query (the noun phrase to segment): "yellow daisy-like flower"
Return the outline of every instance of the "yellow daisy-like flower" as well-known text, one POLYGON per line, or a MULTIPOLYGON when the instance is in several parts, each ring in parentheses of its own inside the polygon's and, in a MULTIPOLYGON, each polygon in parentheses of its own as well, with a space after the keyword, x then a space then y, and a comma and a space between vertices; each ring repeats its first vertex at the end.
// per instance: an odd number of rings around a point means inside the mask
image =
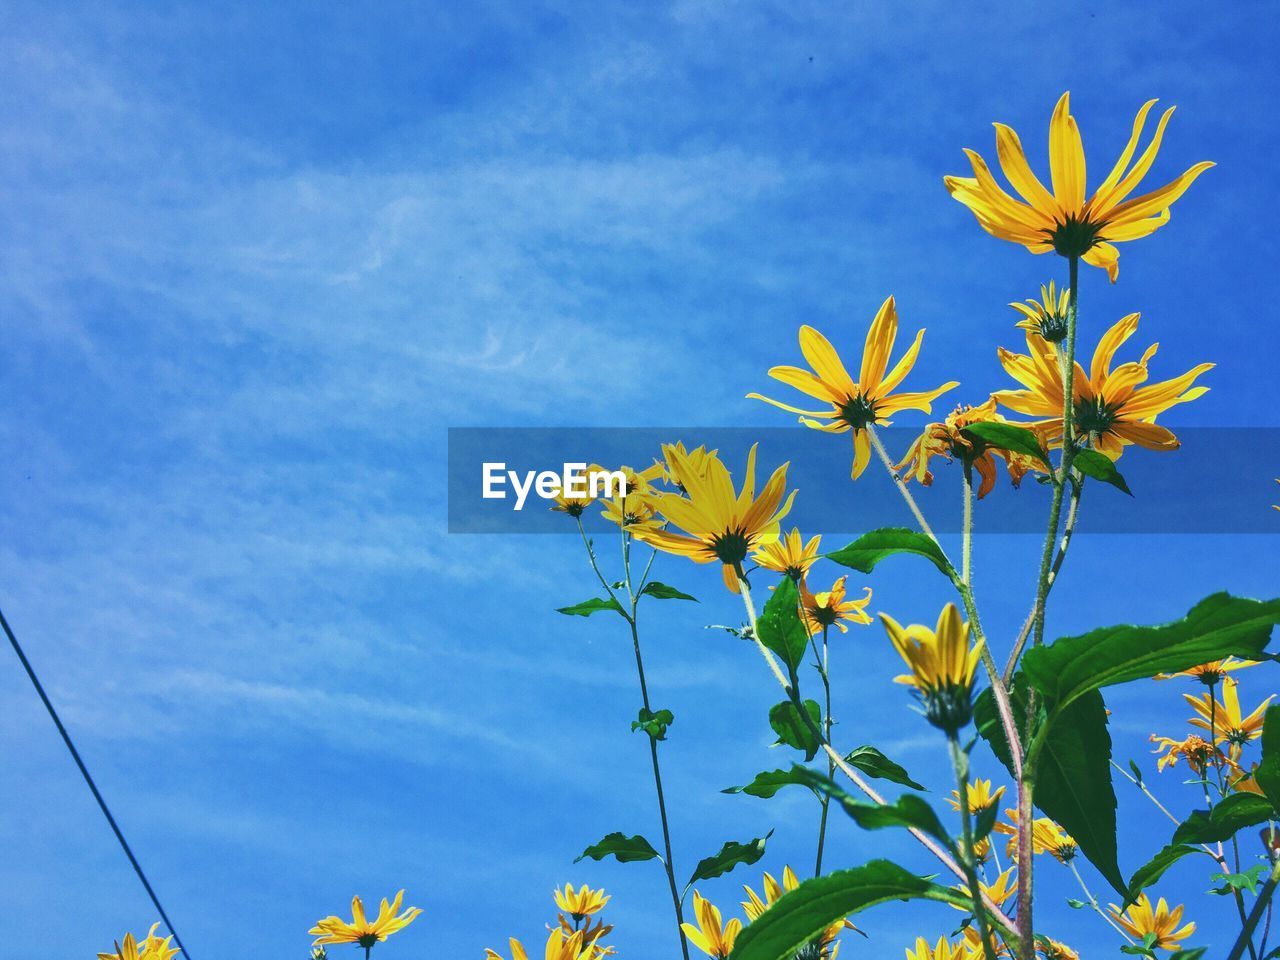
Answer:
POLYGON ((798 528, 793 528, 791 532, 774 541, 763 543, 757 548, 751 559, 759 567, 783 574, 798 582, 802 580, 819 557, 820 534, 813 536, 807 542, 803 541, 798 528))
POLYGON ((991 844, 988 836, 974 841, 973 846, 973 852, 976 863, 981 866, 986 863, 990 856, 991 852, 991 844))
POLYGON ((593 890, 584 884, 575 892, 571 884, 566 884, 563 890, 555 889, 554 900, 559 909, 579 920, 599 912, 611 898, 603 889, 593 890))
MULTIPOLYGON (((979 882, 980 891, 985 896, 996 906, 1003 909, 1004 905, 1017 893, 1017 886, 1014 867, 1010 867, 997 876, 995 880, 990 883, 979 882)), ((958 885, 953 888, 967 897, 969 893, 968 887, 962 885, 958 885)), ((966 908, 951 904, 954 909, 966 911, 966 908)))
POLYGON ((948 603, 942 611, 934 631, 922 625, 902 626, 887 614, 881 613, 880 617, 895 648, 910 669, 910 673, 896 677, 894 681, 914 687, 924 701, 927 717, 932 724, 951 733, 968 723, 972 713, 972 692, 974 676, 983 646, 982 641, 971 647, 969 643, 969 624, 963 621, 955 605, 948 603))
POLYGON ((697 921, 697 925, 687 922, 681 925, 689 941, 709 956, 722 960, 728 957, 742 928, 742 922, 735 918, 722 924, 721 912, 711 903, 694 890, 694 914, 697 921))
POLYGON ((140 949, 132 933, 126 933, 121 941, 115 943, 116 949, 114 953, 97 953, 98 960, 140 960, 140 949))
POLYGON ((769 376, 831 406, 827 410, 807 410, 774 400, 757 393, 746 395, 800 416, 800 422, 809 427, 829 433, 853 432, 854 445, 853 478, 860 477, 870 460, 871 443, 867 428, 902 410, 913 409, 931 412, 931 401, 959 384, 953 380, 932 391, 894 393, 896 389, 914 366, 921 346, 924 330, 918 332, 912 345, 890 371, 886 371, 897 335, 898 323, 894 299, 892 295, 884 301, 867 334, 857 382, 851 377, 831 343, 813 327, 801 326, 799 333, 800 348, 812 371, 790 366, 777 366, 769 369, 769 376))
MULTIPOLYGON (((764 897, 757 895, 750 886, 743 884, 748 900, 740 901, 749 922, 754 922, 785 893, 797 889, 799 885, 798 877, 790 866, 785 866, 781 885, 769 872, 764 873, 762 881, 764 897)), ((837 939, 845 929, 858 931, 857 927, 846 918, 829 925, 814 942, 817 948, 819 960, 835 960, 839 947, 837 939)))
MULTIPOLYGON (((1153 450, 1171 450, 1180 446, 1175 434, 1155 423, 1156 417, 1178 404, 1191 401, 1205 394, 1209 388, 1192 386, 1196 379, 1215 365, 1203 362, 1179 377, 1145 386, 1149 363, 1159 345, 1152 345, 1137 362, 1129 361, 1112 370, 1111 363, 1117 349, 1136 332, 1139 314, 1135 313, 1122 318, 1105 333, 1094 352, 1089 373, 1076 361, 1073 376, 1073 422, 1078 435, 1089 438, 1097 449, 1115 460, 1127 445, 1134 444, 1153 450)), ((999 347, 998 354, 1005 371, 1026 389, 998 391, 992 395, 1002 406, 1019 413, 1045 419, 1031 426, 1052 445, 1061 445, 1064 388, 1057 346, 1028 331, 1026 356, 999 347)))
POLYGON ((906 960, 968 960, 970 955, 968 946, 963 939, 953 944, 945 937, 940 937, 935 946, 931 946, 925 938, 919 936, 915 942, 914 949, 906 949, 906 960))
MULTIPOLYGON (((966 951, 964 955, 964 960, 985 960, 986 955, 982 946, 981 935, 975 925, 970 924, 964 928, 961 935, 966 951)), ((1009 956, 1011 953, 1007 946, 1000 941, 996 934, 992 931, 989 935, 995 957, 1009 956)))
MULTIPOLYGON (((977 779, 966 784, 966 798, 968 811, 972 816, 976 816, 995 806, 1007 789, 1002 785, 992 790, 992 781, 984 779, 977 779)), ((954 811, 960 812, 960 798, 958 790, 952 790, 951 795, 947 801, 954 811)))
POLYGON ((634 532, 638 539, 660 550, 689 558, 698 563, 721 562, 725 586, 736 593, 743 562, 753 550, 778 538, 781 519, 789 512, 795 495, 795 490, 783 501, 788 463, 776 469, 759 495, 755 495, 755 468, 757 445, 753 445, 749 454, 741 491, 735 491, 730 474, 718 457, 709 458, 705 475, 695 476, 686 458, 673 448, 666 448, 673 470, 688 484, 686 497, 673 493, 662 493, 655 496, 654 504, 664 519, 685 534, 652 527, 638 529, 634 532))
MULTIPOLYGON (((597 960, 613 952, 612 949, 600 947, 586 938, 585 931, 566 933, 557 927, 549 932, 544 952, 544 960, 597 960)), ((512 937, 509 941, 511 960, 530 960, 522 942, 512 937)), ((486 949, 485 960, 503 960, 500 954, 491 949, 486 949)))
MULTIPOLYGON (((1060 863, 1067 864, 1077 853, 1077 842, 1055 822, 1048 818, 1037 818, 1032 821, 1032 856, 1046 852, 1051 853, 1060 863)), ((1010 837, 1006 849, 1007 855, 1016 862, 1017 850, 1017 832, 1019 821, 1017 808, 1006 808, 1005 813, 1009 823, 998 821, 994 826, 994 831, 1010 837)))
POLYGON ((1193 734, 1180 741, 1152 734, 1149 739, 1156 747, 1155 754, 1164 754, 1157 759, 1158 772, 1162 772, 1167 768, 1176 766, 1180 759, 1185 759, 1193 772, 1202 777, 1211 761, 1231 762, 1220 750, 1201 737, 1193 734))
POLYGON ((1032 172, 1017 134, 1007 125, 995 123, 999 164, 1010 184, 1022 199, 1009 195, 995 179, 983 158, 973 150, 964 151, 973 166, 974 178, 946 176, 943 183, 953 197, 971 209, 983 229, 998 238, 1017 243, 1038 254, 1054 251, 1065 257, 1079 257, 1087 263, 1105 269, 1112 283, 1118 278, 1118 251, 1113 244, 1145 237, 1169 221, 1169 208, 1200 174, 1215 164, 1201 161, 1169 183, 1149 193, 1126 200, 1152 167, 1173 109, 1165 110, 1151 142, 1130 168, 1148 113, 1157 101, 1148 101, 1138 112, 1130 138, 1115 166, 1089 198, 1087 194, 1085 154, 1075 118, 1070 114, 1069 93, 1064 93, 1054 110, 1049 129, 1049 156, 1052 193, 1032 172))
POLYGON ((872 598, 871 588, 867 587, 863 598, 855 600, 845 600, 847 576, 842 576, 835 581, 830 590, 817 593, 810 592, 806 582, 802 580, 799 585, 802 618, 810 634, 817 634, 827 627, 836 626, 843 632, 847 632, 846 621, 864 625, 872 623, 874 619, 865 611, 872 598))
POLYGON ((1046 285, 1041 285, 1041 300, 1029 299, 1024 302, 1014 302, 1009 304, 1024 317, 1015 326, 1037 334, 1049 343, 1058 343, 1065 339, 1068 332, 1069 288, 1063 287, 1059 291, 1052 280, 1046 285))
POLYGON ((1047 938, 1043 938, 1038 941, 1038 946, 1043 960, 1079 960, 1079 953, 1061 942, 1047 938))
POLYGON ((704 444, 687 451, 682 442, 677 443, 663 446, 664 462, 655 463, 661 469, 663 478, 682 492, 686 492, 686 485, 679 475, 675 473, 671 458, 668 454, 669 449, 678 452, 694 475, 700 477, 705 475, 709 461, 717 456, 718 450, 707 450, 704 444))
POLYGON ((1231 655, 1224 659, 1201 664, 1186 670, 1171 674, 1157 674, 1154 679, 1163 680, 1182 677, 1195 679, 1207 686, 1214 686, 1225 678, 1228 673, 1251 667, 1258 666, 1260 662, 1241 660, 1231 655))
POLYGON ((316 938, 314 944, 332 944, 353 943, 365 948, 366 956, 375 944, 386 940, 388 936, 405 928, 423 912, 419 908, 411 907, 400 912, 405 890, 400 890, 391 902, 383 898, 376 918, 371 921, 367 919, 361 898, 354 895, 352 902, 352 920, 348 922, 337 916, 330 916, 321 920, 308 932, 316 938))
POLYGON ((1144 893, 1124 912, 1116 904, 1109 905, 1112 916, 1118 925, 1138 941, 1143 941, 1148 934, 1153 934, 1156 938, 1152 945, 1155 949, 1175 950, 1180 942, 1188 938, 1196 930, 1196 924, 1191 922, 1178 929, 1185 908, 1181 904, 1171 911, 1164 898, 1160 898, 1154 909, 1148 896, 1144 893))
POLYGON ((1250 741, 1261 737, 1266 709, 1276 695, 1270 695, 1251 713, 1244 715, 1240 707, 1237 690, 1238 682, 1229 678, 1222 684, 1222 700, 1213 701, 1211 692, 1196 696, 1184 694, 1184 699, 1194 708, 1196 715, 1189 722, 1194 726, 1209 731, 1212 727, 1215 744, 1224 742, 1238 748, 1250 741))
MULTIPOLYGON (((655 464, 642 471, 637 471, 626 465, 617 468, 625 477, 624 490, 602 500, 602 515, 608 520, 633 533, 646 529, 660 528, 663 522, 656 516, 655 501, 659 491, 651 484, 664 474, 662 464, 655 464)), ((587 468, 587 475, 611 472, 602 466, 594 464, 587 468)))
POLYGON ((934 456, 943 456, 948 463, 957 458, 977 471, 981 481, 976 495, 982 500, 993 488, 996 480, 996 458, 1005 462, 1015 488, 1029 471, 1042 468, 1034 458, 1024 454, 988 446, 977 437, 963 431, 971 424, 984 422, 1009 423, 996 412, 996 400, 992 398, 978 406, 961 406, 948 415, 944 422, 929 424, 914 442, 901 462, 895 465, 895 470, 906 480, 915 480, 926 486, 932 485, 933 477, 928 464, 934 456))
POLYGON ((116 943, 116 953, 97 953, 98 960, 169 960, 180 952, 177 948, 172 946, 172 936, 162 938, 157 934, 161 923, 155 922, 140 943, 131 933, 127 933, 121 941, 116 943))

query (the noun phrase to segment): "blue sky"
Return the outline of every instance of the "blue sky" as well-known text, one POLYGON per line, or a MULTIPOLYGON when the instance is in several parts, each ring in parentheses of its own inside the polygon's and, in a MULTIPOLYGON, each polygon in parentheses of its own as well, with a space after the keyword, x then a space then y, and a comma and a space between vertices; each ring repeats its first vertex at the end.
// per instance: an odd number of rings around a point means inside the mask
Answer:
MULTIPOLYGON (((583 845, 616 828, 656 836, 641 741, 626 729, 636 707, 629 649, 617 623, 565 620, 552 609, 592 594, 580 547, 570 536, 468 537, 445 534, 445 439, 448 426, 779 426, 775 413, 741 399, 775 362, 792 362, 801 321, 853 347, 885 294, 896 293, 905 329, 930 328, 916 383, 961 379, 966 399, 1005 385, 993 346, 1017 344, 1007 301, 1028 297, 1061 266, 985 236, 941 188, 942 174, 963 171, 962 146, 993 152, 992 119, 1014 124, 1042 170, 1048 113, 1069 87, 1095 172, 1122 147, 1135 109, 1150 96, 1180 105, 1152 178, 1165 180, 1200 158, 1217 160, 1154 238, 1122 248, 1120 284, 1087 269, 1081 291, 1085 343, 1125 312, 1143 311, 1138 342, 1161 341, 1160 373, 1216 360, 1207 397, 1167 418, 1171 425, 1276 426, 1270 272, 1280 241, 1263 214, 1274 204, 1276 22, 1262 6, 1127 5, 1051 15, 1028 8, 689 2, 670 4, 268 5, 6 4, 0 14, 0 305, 4 318, 0 598, 197 959, 239 952, 304 957, 314 918, 404 887, 425 913, 386 953, 477 957, 512 934, 536 942, 558 882, 605 884, 627 957, 672 955, 660 875, 642 865, 570 864, 583 845)), ((758 665, 729 638, 701 627, 738 616, 716 573, 659 560, 658 576, 701 596, 703 605, 658 610, 646 641, 655 696, 678 716, 665 754, 681 864, 776 826, 765 867, 811 858, 812 810, 799 796, 765 803, 717 792, 779 762, 762 714, 777 697, 758 665)), ((48 956, 86 956, 154 917, 18 668, 1 669, 1 872, 13 942, 37 943, 48 956)), ((1051 619, 1055 634, 1120 620, 1168 620, 1214 589, 1273 594, 1277 537, 1085 537, 1074 547, 1051 619)), ((937 789, 946 784, 932 735, 909 724, 884 638, 868 630, 843 639, 834 664, 844 740, 876 743, 937 789)), ((984 537, 978 543, 977 584, 994 637, 1009 637, 1026 610, 1035 537, 984 537)), ((1182 728, 1179 691, 1154 684, 1111 697, 1118 756, 1145 757, 1147 732, 1182 728)), ((876 605, 903 620, 931 620, 946 594, 905 566, 875 576, 876 605)), ((1045 865, 1045 912, 1086 955, 1115 950, 1100 920, 1050 905, 1074 894, 1063 871, 1045 865)), ((867 919, 877 958, 955 923, 931 908, 891 909, 867 919)), ((832 863, 886 855, 927 871, 908 839, 836 827, 832 863)), ((1122 866, 1131 871, 1162 843, 1140 798, 1122 792, 1122 866)), ((1196 899, 1205 942, 1221 945, 1225 903, 1196 899)), ((1170 896, 1196 896, 1204 881, 1188 865, 1169 874, 1170 896)), ((727 906, 755 869, 705 888, 727 906)), ((1280 463, 1237 480, 1254 497, 1280 474, 1280 463)), ((1246 700, 1277 688, 1260 669, 1245 680, 1246 700)))

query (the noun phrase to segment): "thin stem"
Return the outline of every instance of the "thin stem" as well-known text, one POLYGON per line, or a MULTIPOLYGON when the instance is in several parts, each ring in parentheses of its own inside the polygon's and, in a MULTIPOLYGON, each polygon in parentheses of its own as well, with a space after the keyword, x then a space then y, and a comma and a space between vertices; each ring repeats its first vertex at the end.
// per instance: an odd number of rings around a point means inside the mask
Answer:
POLYGON ((1073 859, 1068 864, 1093 910, 1129 943, 1131 944, 1135 941, 1118 925, 1112 917, 1102 910, 1098 902, 1086 884, 1073 859))
MULTIPOLYGON (((819 672, 823 684, 825 701, 823 719, 823 724, 826 740, 830 743, 832 726, 831 707, 831 689, 828 671, 829 661, 828 632, 830 627, 824 624, 822 631, 822 651, 819 672)), ((830 795, 824 794, 821 799, 821 813, 818 836, 815 869, 815 877, 821 876, 824 849, 830 802, 830 795)), ((835 770, 835 763, 828 756, 828 778, 834 778, 835 770)))
POLYGON ((973 903, 974 915, 986 960, 995 960, 995 951, 992 943, 982 896, 982 889, 977 876, 971 815, 968 803, 968 758, 954 733, 948 733, 948 746, 957 781, 962 832, 962 865, 966 874, 966 881, 973 903))
POLYGON ((1246 920, 1244 926, 1226 960, 1240 960, 1247 944, 1251 947, 1253 933, 1263 915, 1269 906, 1277 885, 1280 880, 1280 860, 1276 860, 1273 865, 1271 873, 1246 920))
MULTIPOLYGON (((777 682, 792 701, 797 703, 799 695, 772 654, 760 638, 756 611, 749 584, 740 567, 737 572, 739 587, 746 611, 753 641, 777 682)), ((801 708, 798 712, 835 767, 858 787, 861 792, 877 804, 885 805, 886 801, 843 757, 812 723, 806 710, 801 708)), ((959 879, 966 880, 964 871, 950 854, 936 841, 916 828, 908 828, 909 832, 951 872, 959 879)), ((983 901, 992 915, 997 917, 1010 934, 1016 936, 1017 928, 985 895, 983 901)))
POLYGON ((972 561, 973 506, 972 465, 966 461, 963 467, 963 511, 962 534, 962 558, 961 579, 966 586, 972 587, 971 567, 972 561))
POLYGON ((936 535, 928 523, 905 481, 896 471, 887 450, 884 446, 874 426, 868 425, 866 430, 873 446, 920 528, 941 550, 941 545, 936 535))

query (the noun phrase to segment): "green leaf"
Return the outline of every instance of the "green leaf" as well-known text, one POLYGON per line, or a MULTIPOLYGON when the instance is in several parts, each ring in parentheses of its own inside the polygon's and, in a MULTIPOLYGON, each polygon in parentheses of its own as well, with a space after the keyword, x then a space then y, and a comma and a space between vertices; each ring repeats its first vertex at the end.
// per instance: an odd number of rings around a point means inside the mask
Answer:
POLYGON ((1262 757, 1255 774, 1255 780, 1276 811, 1280 813, 1280 705, 1269 707, 1265 714, 1263 732, 1261 740, 1262 757))
MULTIPOLYGON (((806 762, 813 759, 821 747, 810 728, 792 701, 784 700, 769 710, 769 725, 778 736, 778 743, 784 743, 789 747, 794 747, 802 753, 806 762)), ((822 709, 815 700, 806 700, 803 705, 815 729, 822 720, 822 709)))
POLYGON ((1073 466, 1086 476, 1113 485, 1128 495, 1133 496, 1123 477, 1119 472, 1111 459, 1099 452, 1087 449, 1080 449, 1076 454, 1072 462, 1073 466))
POLYGON ((1191 844, 1201 843, 1209 844, 1228 840, 1240 830, 1269 820, 1273 814, 1271 803, 1264 797, 1250 793, 1240 793, 1230 795, 1213 807, 1210 812, 1196 810, 1174 831, 1173 842, 1191 844))
POLYGON ((1048 466, 1049 462, 1048 456, 1034 432, 1023 427, 997 422, 978 422, 962 428, 961 433, 968 434, 978 438, 987 446, 1023 454, 1033 457, 1048 466))
POLYGON ((926 790, 924 786, 912 779, 903 767, 889 759, 875 747, 867 745, 855 748, 844 758, 846 762, 874 778, 883 779, 917 790, 926 790))
POLYGON ((999 804, 993 803, 980 812, 975 819, 973 834, 975 842, 979 841, 987 837, 992 831, 1000 813, 999 804))
POLYGON ((652 739, 660 741, 665 740, 668 727, 674 722, 674 715, 669 709, 663 709, 653 712, 645 708, 640 708, 637 720, 632 722, 631 731, 644 730, 652 739))
POLYGON ((799 595, 796 585, 790 578, 784 577, 773 592, 757 620, 761 640, 766 647, 781 658, 788 668, 793 678, 802 661, 809 642, 809 634, 799 616, 799 595))
POLYGON ((887 860, 873 860, 865 865, 805 881, 795 890, 787 893, 741 932, 730 960, 790 960, 800 948, 835 922, 881 903, 914 899, 927 899, 965 907, 970 902, 966 896, 913 874, 887 860))
POLYGON ((1084 693, 1106 686, 1178 671, 1232 655, 1254 660, 1265 649, 1275 623, 1280 622, 1280 599, 1264 601, 1235 597, 1222 591, 1200 601, 1180 620, 1157 626, 1119 625, 1097 629, 1083 635, 1059 639, 1051 645, 1033 648, 1024 655, 1023 669, 1036 688, 1063 708, 1084 693))
POLYGON ((645 838, 638 835, 627 838, 622 832, 615 832, 607 835, 599 842, 589 847, 578 857, 574 860, 575 864, 588 857, 598 862, 608 856, 613 856, 620 862, 637 862, 661 858, 645 838))
POLYGON ((928 803, 914 794, 905 794, 890 804, 878 804, 859 800, 825 775, 808 768, 797 766, 792 771, 797 783, 803 783, 815 791, 836 801, 848 816, 865 829, 879 829, 887 827, 916 828, 951 846, 951 838, 928 803))
POLYGON ((715 878, 733 870, 738 865, 753 865, 764 855, 767 839, 774 833, 771 829, 764 837, 756 838, 744 843, 731 841, 725 842, 718 853, 699 862, 686 885, 686 889, 698 881, 715 878))
POLYGON ((1129 888, 1123 905, 1127 908, 1131 903, 1135 902, 1140 894, 1159 880, 1167 870, 1184 857, 1196 853, 1206 853, 1201 848, 1180 843, 1171 843, 1160 850, 1154 857, 1135 872, 1129 883, 1129 888))
POLYGON ((883 560, 895 554, 916 554, 929 560, 947 577, 955 580, 956 574, 941 549, 933 539, 922 533, 905 528, 881 528, 865 534, 843 548, 826 555, 829 560, 868 574, 883 560))
POLYGON ((767 799, 772 797, 785 786, 792 785, 808 786, 808 782, 800 775, 795 772, 806 768, 796 766, 789 770, 777 770, 762 772, 756 775, 750 784, 726 788, 720 792, 728 794, 744 793, 748 795, 767 799))
MULTIPOLYGON (((1110 768, 1111 744, 1103 698, 1095 689, 1082 695, 1065 708, 1056 709, 1055 718, 1046 733, 1036 770, 1035 805, 1046 815, 1058 822, 1077 842, 1079 848, 1119 894, 1128 892, 1118 865, 1116 833, 1116 801, 1110 768)), ((975 706, 975 724, 1003 764, 1012 772, 1011 759, 990 689, 981 694, 975 706)), ((1015 716, 1026 715, 1026 680, 1019 672, 1010 691, 1015 716)), ((1050 722, 1042 714, 1040 725, 1050 722)))
POLYGON ((1177 951, 1171 954, 1169 960, 1201 960, 1207 952, 1208 947, 1196 947, 1177 951))
POLYGON ((664 583, 657 581, 649 581, 641 591, 641 595, 653 596, 658 599, 676 599, 697 602, 696 598, 664 583))
POLYGON ((587 617, 597 612, 608 610, 623 614, 623 609, 614 598, 593 598, 571 606, 556 609, 561 614, 587 617))
POLYGON ((1268 869, 1265 864, 1257 864, 1246 871, 1238 873, 1216 873, 1211 876, 1210 880, 1223 882, 1223 886, 1208 892, 1227 896, 1237 890, 1246 890, 1251 894, 1256 894, 1262 873, 1268 869))
POLYGON ((1074 909, 1081 909, 1089 905, 1085 902, 1078 899, 1068 898, 1067 901, 1068 906, 1074 909))

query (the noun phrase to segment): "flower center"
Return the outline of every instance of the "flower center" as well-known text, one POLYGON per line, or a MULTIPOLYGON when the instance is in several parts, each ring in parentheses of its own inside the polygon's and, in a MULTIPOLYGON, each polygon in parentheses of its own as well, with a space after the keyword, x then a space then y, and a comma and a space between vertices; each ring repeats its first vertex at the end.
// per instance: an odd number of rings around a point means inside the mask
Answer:
POLYGON ((1084 399, 1079 397, 1074 404, 1074 418, 1078 433, 1085 434, 1102 434, 1108 432, 1117 419, 1116 411, 1099 398, 1084 399))
POLYGON ((861 393, 853 397, 848 398, 839 408, 839 417, 855 430, 861 430, 875 423, 877 419, 875 402, 861 393))
POLYGON ((750 547, 748 539, 742 532, 734 530, 723 533, 714 538, 711 545, 712 551, 721 562, 728 565, 739 565, 746 557, 750 547))
POLYGON ((1060 343, 1065 340, 1068 332, 1068 318, 1064 315, 1059 315, 1054 311, 1047 311, 1040 317, 1039 333, 1046 342, 1053 343, 1060 343))
POLYGON ((358 945, 367 949, 375 945, 378 941, 378 934, 369 932, 361 935, 357 941, 358 945))
POLYGON ((1080 257, 1099 241, 1099 231, 1103 225, 1073 215, 1064 222, 1057 224, 1050 234, 1050 239, 1057 253, 1065 257, 1080 257))

